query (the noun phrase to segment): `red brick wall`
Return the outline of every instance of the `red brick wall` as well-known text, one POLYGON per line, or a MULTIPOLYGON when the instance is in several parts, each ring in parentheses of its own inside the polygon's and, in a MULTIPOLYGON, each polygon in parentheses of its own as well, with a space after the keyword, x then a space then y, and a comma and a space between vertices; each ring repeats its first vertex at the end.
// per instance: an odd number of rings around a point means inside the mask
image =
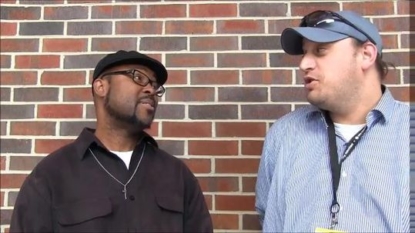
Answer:
POLYGON ((266 1, 177 1, 161 0, 143 1, 139 4, 121 0, 97 0, 1 0, 1 163, 1 232, 7 231, 15 199, 23 180, 43 156, 74 139, 83 126, 94 126, 94 114, 90 92, 90 78, 93 67, 103 54, 119 49, 139 50, 161 60, 167 67, 170 74, 166 94, 162 99, 155 123, 150 131, 160 142, 161 147, 184 160, 199 178, 217 230, 239 232, 259 229, 254 209, 254 189, 257 170, 263 139, 268 128, 274 120, 306 103, 302 93, 301 76, 297 70, 298 59, 283 54, 279 41, 281 31, 287 26, 297 25, 301 16, 315 9, 351 9, 363 13, 379 26, 385 43, 385 59, 395 62, 397 70, 392 72, 386 81, 395 97, 404 101, 409 101, 409 10, 408 1, 338 1, 328 2, 312 1, 304 2, 284 0, 266 1))

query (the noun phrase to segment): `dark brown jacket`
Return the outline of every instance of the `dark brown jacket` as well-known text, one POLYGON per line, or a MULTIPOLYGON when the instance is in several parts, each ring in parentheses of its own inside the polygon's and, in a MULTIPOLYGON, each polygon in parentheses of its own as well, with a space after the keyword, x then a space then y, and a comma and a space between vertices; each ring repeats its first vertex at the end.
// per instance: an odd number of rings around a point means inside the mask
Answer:
POLYGON ((16 201, 10 227, 10 232, 213 232, 212 222, 201 190, 196 178, 181 160, 159 149, 154 139, 149 136, 145 137, 134 150, 128 171, 123 161, 106 149, 93 134, 93 130, 84 129, 78 138, 72 143, 45 157, 35 168, 27 178, 22 186, 16 201), (87 148, 90 148, 105 168, 122 183, 126 183, 133 173, 141 155, 144 145, 146 145, 144 156, 137 172, 127 187, 127 200, 123 192, 123 186, 110 177, 99 165, 87 148))

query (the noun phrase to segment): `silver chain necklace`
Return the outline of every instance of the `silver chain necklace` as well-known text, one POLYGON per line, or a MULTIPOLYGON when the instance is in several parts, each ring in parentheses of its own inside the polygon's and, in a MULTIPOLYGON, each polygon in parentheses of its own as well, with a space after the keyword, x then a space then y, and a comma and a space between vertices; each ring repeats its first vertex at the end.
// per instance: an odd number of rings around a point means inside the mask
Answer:
POLYGON ((97 158, 90 148, 88 148, 91 153, 97 162, 106 173, 116 181, 123 186, 123 188, 122 192, 124 193, 125 199, 127 199, 127 188, 126 190, 127 185, 128 185, 135 175, 138 169, 143 158, 146 147, 146 144, 144 144, 144 147, 139 161, 134 171, 134 172, 129 179, 125 184, 120 181, 107 170, 101 163, 97 158))

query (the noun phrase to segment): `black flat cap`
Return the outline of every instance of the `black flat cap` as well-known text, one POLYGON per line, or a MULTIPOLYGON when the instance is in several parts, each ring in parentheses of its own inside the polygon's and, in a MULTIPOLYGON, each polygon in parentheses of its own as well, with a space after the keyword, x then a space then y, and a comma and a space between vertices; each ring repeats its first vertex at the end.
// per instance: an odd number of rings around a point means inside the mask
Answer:
POLYGON ((96 66, 93 75, 93 81, 97 78, 106 70, 112 67, 120 65, 131 64, 136 64, 145 66, 151 69, 155 73, 158 85, 163 85, 167 80, 168 74, 166 69, 164 65, 159 61, 139 52, 135 51, 130 51, 120 50, 115 53, 109 54, 100 60, 96 66))

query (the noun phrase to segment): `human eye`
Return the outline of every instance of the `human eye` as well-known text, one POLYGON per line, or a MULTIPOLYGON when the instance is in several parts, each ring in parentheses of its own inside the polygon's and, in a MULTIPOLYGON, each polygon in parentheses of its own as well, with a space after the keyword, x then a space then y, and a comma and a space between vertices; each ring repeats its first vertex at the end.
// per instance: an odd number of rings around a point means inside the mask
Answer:
POLYGON ((134 72, 134 76, 133 77, 135 82, 139 84, 145 84, 147 81, 147 77, 139 72, 134 72))

